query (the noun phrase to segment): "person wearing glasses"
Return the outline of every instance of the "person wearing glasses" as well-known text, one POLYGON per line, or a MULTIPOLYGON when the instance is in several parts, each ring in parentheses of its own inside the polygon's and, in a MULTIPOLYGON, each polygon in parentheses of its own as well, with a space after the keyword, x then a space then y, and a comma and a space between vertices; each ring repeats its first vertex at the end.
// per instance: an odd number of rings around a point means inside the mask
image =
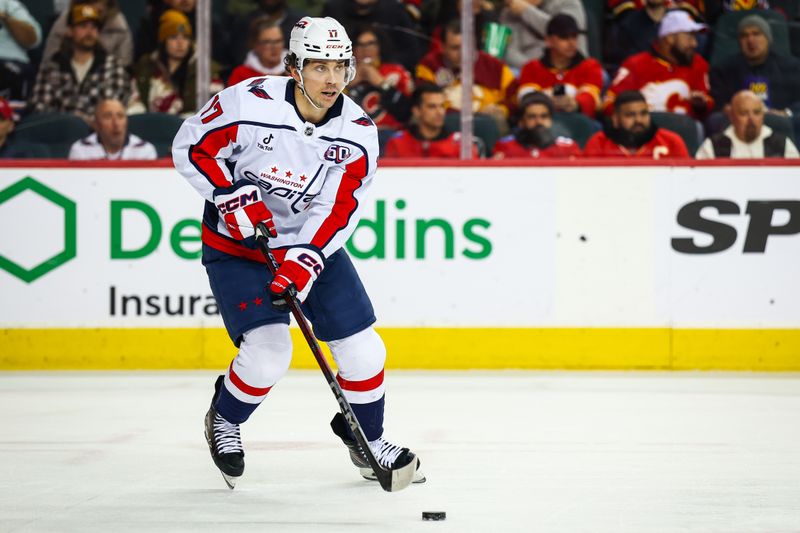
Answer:
POLYGON ((248 41, 250 49, 245 58, 244 63, 233 69, 226 86, 232 86, 246 79, 267 75, 274 75, 281 76, 288 75, 285 68, 284 59, 288 53, 284 46, 284 37, 283 32, 279 25, 267 17, 262 16, 253 20, 249 28, 248 41))

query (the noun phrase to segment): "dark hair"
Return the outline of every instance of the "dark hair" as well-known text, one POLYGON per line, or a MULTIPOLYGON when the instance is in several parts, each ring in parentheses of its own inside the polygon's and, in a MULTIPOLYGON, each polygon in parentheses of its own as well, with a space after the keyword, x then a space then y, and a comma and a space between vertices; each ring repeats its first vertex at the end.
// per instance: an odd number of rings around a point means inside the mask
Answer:
POLYGON ((630 90, 621 92, 616 98, 614 104, 614 108, 616 112, 620 107, 625 104, 635 102, 640 102, 647 103, 645 98, 640 91, 630 90))
POLYGON ((442 33, 442 41, 448 32, 458 35, 462 35, 462 30, 460 18, 452 18, 445 24, 444 29, 442 33))
POLYGON ((418 107, 422 102, 423 96, 426 94, 444 94, 444 90, 437 85, 427 82, 423 82, 416 87, 411 97, 411 107, 418 107))
POLYGON ((360 24, 355 27, 352 32, 348 32, 350 36, 353 48, 355 49, 359 37, 365 33, 372 33, 376 38, 379 45, 381 58, 383 57, 386 51, 389 51, 390 47, 390 42, 385 32, 381 29, 372 24, 364 23, 366 24, 360 24))
POLYGON ((259 36, 262 31, 275 27, 281 30, 281 35, 283 39, 283 31, 279 25, 267 16, 261 16, 252 20, 248 28, 248 32, 247 41, 248 45, 251 49, 255 46, 259 36))
POLYGON ((546 106, 551 117, 555 112, 554 104, 551 99, 547 94, 538 91, 525 94, 519 102, 519 112, 520 116, 524 115, 525 111, 529 106, 537 104, 546 106))

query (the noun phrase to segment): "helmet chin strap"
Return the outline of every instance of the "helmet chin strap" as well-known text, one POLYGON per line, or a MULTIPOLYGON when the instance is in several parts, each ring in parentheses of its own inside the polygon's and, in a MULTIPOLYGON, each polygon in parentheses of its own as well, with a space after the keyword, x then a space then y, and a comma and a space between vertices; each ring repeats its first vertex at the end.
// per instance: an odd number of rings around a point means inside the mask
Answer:
POLYGON ((298 73, 300 80, 299 88, 302 94, 313 107, 318 110, 322 110, 323 108, 314 103, 310 98, 305 90, 302 72, 302 69, 298 69, 298 73))

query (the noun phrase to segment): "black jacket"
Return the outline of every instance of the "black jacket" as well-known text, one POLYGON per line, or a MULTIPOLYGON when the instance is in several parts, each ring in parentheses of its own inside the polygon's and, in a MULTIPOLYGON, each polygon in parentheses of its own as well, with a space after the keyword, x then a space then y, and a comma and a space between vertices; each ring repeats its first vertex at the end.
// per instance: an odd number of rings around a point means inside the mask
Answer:
POLYGON ((749 66, 742 54, 737 54, 718 67, 713 67, 710 72, 711 93, 718 109, 722 109, 731 99, 736 92, 747 89, 751 90, 760 96, 766 91, 768 98, 764 101, 768 107, 774 109, 782 109, 791 108, 794 114, 800 112, 800 62, 797 58, 780 56, 771 51, 765 62, 757 66, 749 66))

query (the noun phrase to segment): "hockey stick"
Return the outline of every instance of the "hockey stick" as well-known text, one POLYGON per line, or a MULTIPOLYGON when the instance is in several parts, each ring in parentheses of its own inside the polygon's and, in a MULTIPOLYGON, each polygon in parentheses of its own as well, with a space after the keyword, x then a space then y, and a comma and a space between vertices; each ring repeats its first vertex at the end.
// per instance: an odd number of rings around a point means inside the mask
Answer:
MULTIPOLYGON (((394 470, 385 469, 378 462, 369 446, 365 435, 329 364, 322 351, 319 344, 303 314, 299 303, 295 297, 294 286, 286 293, 285 300, 321 370, 339 405, 341 411, 350 428, 383 489, 388 492, 398 491, 407 487, 412 481, 417 468, 418 459, 414 458, 409 464, 394 470)), ((267 267, 273 276, 277 270, 278 265, 269 247, 269 236, 266 228, 263 223, 258 223, 256 227, 256 241, 259 248, 266 260, 267 267)))

